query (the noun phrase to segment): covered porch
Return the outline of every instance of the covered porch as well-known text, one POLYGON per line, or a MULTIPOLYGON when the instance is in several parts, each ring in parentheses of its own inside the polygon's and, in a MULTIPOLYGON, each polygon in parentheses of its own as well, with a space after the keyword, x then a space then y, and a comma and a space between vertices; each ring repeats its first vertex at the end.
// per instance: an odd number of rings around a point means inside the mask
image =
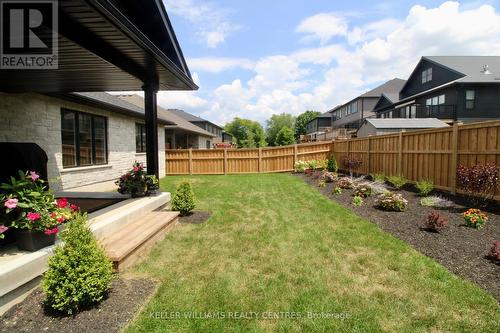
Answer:
MULTIPOLYGON (((137 155, 144 154, 147 174, 160 177, 158 137, 164 135, 158 131, 166 124, 158 122, 156 94, 160 90, 194 90, 198 88, 193 82, 165 9, 161 1, 68 0, 59 2, 59 26, 57 32, 59 68, 30 70, 0 69, 0 94, 19 100, 26 99, 26 108, 31 107, 30 118, 23 121, 30 122, 36 119, 37 107, 30 104, 31 95, 45 100, 58 99, 68 100, 76 93, 89 93, 121 91, 144 91, 144 114, 145 150, 137 155)), ((119 198, 116 203, 92 213, 89 217, 89 223, 97 238, 104 244, 110 257, 117 260, 116 269, 122 260, 132 261, 131 257, 139 254, 138 249, 145 245, 149 246, 177 222, 177 214, 164 210, 170 199, 170 193, 162 193, 157 196, 137 199, 119 198), (139 224, 154 225, 136 238, 118 246, 113 237, 127 228, 137 228, 139 224)), ((51 246, 35 252, 17 251, 8 246, 0 249, 0 314, 28 291, 46 269, 46 262, 53 250, 51 246)), ((83 199, 112 199, 118 196, 113 193, 73 193, 61 192, 58 196, 79 196, 83 199)), ((102 149, 95 149, 94 157, 104 161, 109 151, 102 149)), ((77 146, 76 155, 89 156, 88 147, 77 146)), ((91 170, 95 166, 81 167, 82 171, 91 170)), ((62 141, 49 143, 61 147, 62 141)))

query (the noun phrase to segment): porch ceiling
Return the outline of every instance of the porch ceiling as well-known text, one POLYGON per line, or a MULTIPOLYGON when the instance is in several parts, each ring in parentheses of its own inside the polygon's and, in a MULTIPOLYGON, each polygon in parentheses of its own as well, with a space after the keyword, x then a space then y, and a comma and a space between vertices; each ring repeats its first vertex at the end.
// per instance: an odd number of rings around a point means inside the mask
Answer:
POLYGON ((0 70, 0 90, 6 92, 38 92, 43 93, 66 92, 129 91, 140 91, 145 82, 158 82, 158 90, 194 90, 198 87, 193 83, 163 6, 159 0, 141 2, 143 9, 140 14, 131 14, 138 3, 127 0, 115 3, 110 0, 59 0, 59 68, 43 70, 0 70), (147 24, 155 25, 162 31, 161 36, 151 34, 152 27, 146 27, 147 24), (149 21, 145 19, 146 15, 150 17, 149 21))

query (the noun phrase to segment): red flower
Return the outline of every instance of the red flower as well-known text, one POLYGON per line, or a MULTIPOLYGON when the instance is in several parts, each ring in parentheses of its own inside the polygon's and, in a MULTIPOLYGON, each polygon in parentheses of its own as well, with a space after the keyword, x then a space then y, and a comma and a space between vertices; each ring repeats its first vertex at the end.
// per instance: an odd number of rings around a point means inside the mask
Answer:
POLYGON ((36 220, 40 219, 41 215, 39 213, 29 212, 28 212, 26 216, 26 218, 32 221, 36 221, 36 220))
POLYGON ((55 228, 49 229, 47 229, 43 232, 47 235, 57 234, 59 230, 56 226, 55 228))
POLYGON ((72 212, 77 212, 79 211, 79 207, 73 204, 71 204, 70 207, 72 212))
POLYGON ((68 202, 66 198, 61 198, 56 200, 57 206, 60 208, 66 208, 68 204, 68 202))
POLYGON ((53 218, 57 217, 56 216, 56 214, 57 213, 54 212, 50 213, 50 217, 53 218))
POLYGON ((57 218, 57 220, 58 223, 62 223, 66 220, 65 219, 64 217, 61 217, 57 218))

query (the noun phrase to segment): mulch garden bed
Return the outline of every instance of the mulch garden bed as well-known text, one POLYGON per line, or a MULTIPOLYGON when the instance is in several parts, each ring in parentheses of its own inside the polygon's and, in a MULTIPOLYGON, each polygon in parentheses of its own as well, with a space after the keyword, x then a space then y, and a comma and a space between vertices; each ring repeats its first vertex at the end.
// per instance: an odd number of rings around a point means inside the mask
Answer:
POLYGON ((294 174, 329 198, 336 201, 361 216, 376 224, 383 230, 408 243, 417 250, 426 255, 433 258, 454 273, 458 275, 473 281, 493 295, 500 302, 500 265, 489 260, 486 256, 494 241, 500 241, 500 204, 491 204, 483 210, 488 214, 489 219, 483 229, 475 229, 466 226, 462 213, 467 210, 466 201, 462 198, 443 193, 439 194, 453 201, 453 207, 437 210, 448 219, 448 226, 440 233, 430 232, 424 229, 424 223, 429 213, 437 209, 420 205, 420 197, 408 186, 399 191, 408 202, 408 209, 403 212, 390 212, 377 209, 374 206, 376 195, 363 199, 364 203, 360 206, 352 205, 353 189, 343 189, 341 194, 332 194, 334 183, 327 183, 325 187, 318 187, 318 172, 312 175, 294 174))
POLYGON ((180 223, 193 224, 200 224, 204 223, 210 218, 211 214, 210 212, 204 211, 194 211, 190 214, 185 216, 180 216, 180 220, 179 218, 180 223))
POLYGON ((133 319, 141 307, 156 289, 156 281, 149 279, 129 279, 117 278, 112 283, 112 287, 106 299, 94 307, 82 311, 72 316, 57 316, 46 310, 42 304, 44 297, 39 287, 22 302, 16 305, 5 313, 0 319, 0 332, 79 332, 121 332, 126 325, 133 319))

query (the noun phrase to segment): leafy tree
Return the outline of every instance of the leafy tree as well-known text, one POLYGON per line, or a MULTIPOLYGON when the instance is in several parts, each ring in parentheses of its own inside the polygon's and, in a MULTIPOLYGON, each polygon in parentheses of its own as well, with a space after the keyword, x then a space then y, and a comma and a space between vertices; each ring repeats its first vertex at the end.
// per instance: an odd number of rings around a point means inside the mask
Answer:
POLYGON ((294 133, 292 129, 286 126, 285 126, 281 128, 276 137, 276 141, 275 144, 280 146, 294 144, 295 140, 294 133))
POLYGON ((239 148, 249 148, 262 147, 266 146, 265 133, 263 128, 258 122, 247 119, 240 118, 236 117, 230 122, 225 125, 225 131, 233 136, 239 148))
POLYGON ((295 128, 295 136, 297 140, 301 134, 302 135, 306 134, 306 124, 310 121, 316 117, 321 114, 321 113, 317 111, 308 110, 296 117, 295 128))
POLYGON ((295 117, 290 114, 283 113, 279 114, 272 115, 270 119, 266 123, 266 129, 267 141, 269 145, 273 146, 277 145, 276 140, 278 134, 283 127, 287 127, 290 129, 294 128, 295 124, 295 117))

